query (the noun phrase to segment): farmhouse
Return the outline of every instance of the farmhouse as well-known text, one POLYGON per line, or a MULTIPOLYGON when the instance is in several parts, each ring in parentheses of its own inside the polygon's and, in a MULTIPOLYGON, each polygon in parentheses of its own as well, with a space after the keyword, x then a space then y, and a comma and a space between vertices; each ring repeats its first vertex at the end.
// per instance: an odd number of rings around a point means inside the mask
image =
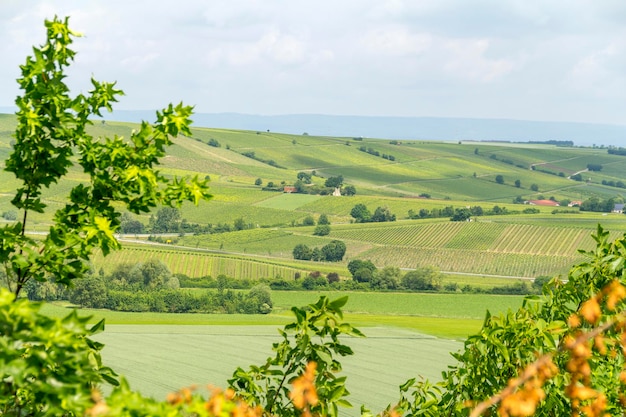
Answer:
POLYGON ((284 193, 293 193, 297 192, 297 188, 293 186, 285 186, 283 190, 284 193))
POLYGON ((555 201, 549 200, 530 200, 529 199, 528 204, 532 205, 547 206, 559 206, 559 203, 555 201))
POLYGON ((624 212, 624 208, 625 204, 615 204, 613 209, 612 211, 613 213, 617 213, 621 214, 624 212))

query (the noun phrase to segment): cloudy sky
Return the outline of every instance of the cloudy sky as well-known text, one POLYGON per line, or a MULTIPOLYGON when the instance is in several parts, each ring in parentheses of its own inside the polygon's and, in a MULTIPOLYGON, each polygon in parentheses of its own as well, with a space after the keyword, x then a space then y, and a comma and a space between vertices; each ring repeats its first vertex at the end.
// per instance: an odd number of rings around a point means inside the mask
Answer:
POLYGON ((626 1, 620 0, 301 0, 180 0, 176 1, 94 0, 0 0, 0 106, 11 106, 18 92, 15 81, 31 45, 44 42, 43 19, 69 15, 71 26, 86 35, 74 44, 78 54, 68 81, 76 91, 87 89, 89 77, 117 82, 127 94, 116 107, 124 110, 159 108, 173 101, 196 105, 197 113, 235 112, 268 115, 306 113, 341 115, 428 116, 588 122, 626 125, 626 1))

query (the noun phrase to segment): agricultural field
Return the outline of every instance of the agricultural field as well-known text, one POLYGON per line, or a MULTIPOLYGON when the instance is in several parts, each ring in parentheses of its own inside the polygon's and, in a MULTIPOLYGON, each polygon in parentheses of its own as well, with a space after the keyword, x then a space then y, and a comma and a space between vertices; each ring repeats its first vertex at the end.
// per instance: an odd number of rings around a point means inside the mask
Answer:
MULTIPOLYGON (((346 294, 338 292, 321 293, 311 292, 275 292, 271 293, 276 307, 274 313, 263 316, 186 314, 128 313, 101 311, 83 311, 79 314, 94 314, 93 321, 106 318, 106 331, 95 337, 106 345, 103 354, 104 361, 126 377, 133 387, 148 395, 160 398, 181 387, 196 384, 202 387, 209 383, 223 387, 236 367, 263 363, 265 358, 271 355, 271 345, 280 339, 277 329, 292 319, 289 309, 291 305, 305 305, 314 301, 322 294, 332 299, 346 294)), ((377 412, 398 398, 398 385, 412 377, 422 376, 434 381, 453 359, 450 353, 462 348, 462 339, 479 328, 488 307, 494 314, 519 307, 522 297, 475 295, 348 293, 349 300, 345 308, 345 319, 365 332, 366 338, 347 338, 343 340, 354 349, 356 355, 341 359, 355 409, 348 410, 345 415, 358 415, 358 408, 362 404, 377 412), (439 339, 428 333, 445 336, 439 339)), ((58 305, 45 304, 43 309, 47 315, 61 316, 67 313, 67 309, 58 305)))
MULTIPOLYGON (((624 215, 587 213, 553 214, 553 207, 538 207, 539 213, 531 215, 518 214, 527 206, 512 204, 514 198, 582 199, 620 197, 620 189, 602 185, 602 179, 625 180, 626 158, 590 148, 559 148, 546 145, 405 141, 400 144, 381 139, 331 138, 235 130, 196 128, 192 137, 179 137, 158 169, 165 176, 197 175, 210 180, 212 199, 197 206, 186 204, 180 210, 185 221, 202 225, 231 224, 241 218, 250 229, 218 234, 167 236, 174 244, 148 244, 145 236, 124 236, 124 249, 105 258, 97 252, 92 259, 93 269, 109 272, 119 264, 161 259, 173 272, 195 277, 224 275, 247 280, 290 278, 313 271, 338 273, 341 279, 351 279, 346 264, 353 259, 371 259, 378 267, 391 266, 409 269, 419 266, 435 266, 445 273, 444 283, 482 287, 503 286, 544 275, 565 275, 572 265, 583 259, 577 250, 593 248, 591 234, 600 222, 616 236, 626 231, 624 215), (357 196, 290 195, 261 189, 270 181, 278 185, 293 185, 299 172, 310 173, 314 185, 321 186, 328 177, 342 175, 345 183, 356 187, 357 196), (519 213, 503 216, 483 216, 471 222, 454 223, 444 219, 408 220, 408 210, 477 206, 489 211, 495 204, 519 213), (319 248, 334 239, 344 240, 348 249, 343 262, 331 263, 292 260, 292 250, 297 243, 319 248), (349 212, 357 204, 365 204, 371 211, 385 206, 398 217, 396 223, 353 223, 349 212), (317 218, 324 213, 332 222, 329 236, 313 236, 314 227, 300 226, 306 216, 317 218), (566 176, 586 169, 588 163, 602 164, 604 169, 585 182, 570 181, 566 176), (390 160, 358 150, 363 146, 394 157, 390 160), (504 176, 504 184, 496 183, 496 175, 504 176), (537 184, 539 191, 531 191, 530 184, 537 184), (254 151, 254 158, 244 155, 254 151)), ((333 298, 347 294, 335 292, 273 292, 274 311, 267 315, 230 315, 125 313, 100 310, 81 313, 107 320, 107 330, 96 337, 106 344, 104 360, 144 393, 162 398, 169 392, 192 383, 224 385, 236 367, 261 363, 271 352, 271 344, 279 339, 277 329, 291 319, 289 307, 314 302, 321 294, 333 298)), ((462 348, 462 340, 479 329, 487 309, 496 314, 519 307, 522 297, 477 294, 351 293, 345 309, 345 319, 363 330, 368 337, 349 341, 357 356, 342 360, 355 409, 345 415, 357 415, 361 403, 377 412, 398 398, 398 386, 410 377, 423 376, 435 381, 453 360, 450 353, 462 348)), ((73 168, 68 179, 44 191, 44 202, 54 209, 64 206, 70 188, 87 180, 81 171, 73 168)), ((134 124, 107 122, 92 125, 93 135, 128 135, 134 124)), ((0 210, 7 210, 17 183, 4 171, 0 175, 0 210)), ((14 118, 0 116, 0 157, 8 155, 14 118)), ((51 220, 51 214, 37 214, 30 217, 29 231, 43 231, 51 220)), ((45 314, 60 316, 68 311, 61 305, 44 305, 45 314)), ((146 226, 156 211, 133 216, 146 226)))
MULTIPOLYGON (((287 279, 294 279, 295 273, 310 270, 303 262, 293 261, 280 263, 270 258, 247 256, 245 254, 237 255, 222 253, 195 251, 183 249, 177 250, 155 245, 130 246, 121 251, 115 252, 104 258, 99 252, 91 259, 95 270, 102 269, 109 274, 117 265, 129 263, 133 264, 145 262, 151 259, 157 259, 166 264, 173 274, 181 273, 193 278, 207 276, 216 277, 222 274, 231 277, 250 280, 269 279, 280 277, 287 279)), ((344 267, 328 265, 326 267, 317 269, 325 273, 341 271, 343 275, 348 274, 344 267)))
MULTIPOLYGON (((110 325, 105 332, 97 336, 97 340, 105 344, 103 360, 127 378, 132 387, 147 395, 163 400, 168 393, 185 386, 196 385, 202 389, 209 385, 223 387, 236 368, 262 364, 272 353, 271 344, 280 340, 276 327, 268 326, 180 326, 148 325, 130 326, 110 325)), ((434 338, 405 329, 372 327, 363 330, 367 337, 343 340, 355 351, 355 356, 342 358, 343 371, 340 375, 347 376, 347 387, 351 394, 349 399, 355 407, 341 411, 341 415, 358 416, 361 404, 379 413, 389 404, 397 401, 399 394, 398 386, 410 378, 420 376, 435 381, 441 378, 441 372, 454 361, 450 353, 462 349, 462 343, 458 341, 434 338)))
MULTIPOLYGON (((576 249, 590 249, 594 241, 589 237, 599 222, 615 233, 625 232, 623 216, 552 214, 553 207, 539 207, 541 214, 482 217, 469 224, 453 224, 446 219, 407 220, 409 210, 480 205, 485 211, 496 205, 518 212, 527 206, 511 204, 514 197, 572 199, 620 197, 619 188, 601 185, 603 179, 622 180, 626 167, 626 158, 608 154, 605 149, 525 144, 471 142, 456 143, 415 141, 392 142, 381 139, 338 138, 222 129, 195 128, 192 137, 179 137, 159 167, 164 175, 196 175, 210 179, 211 200, 196 206, 187 203, 181 207, 181 215, 187 222, 203 225, 230 224, 240 218, 251 230, 215 235, 183 236, 177 242, 189 250, 158 253, 173 271, 195 276, 225 274, 247 279, 263 277, 293 277, 297 271, 339 271, 342 277, 348 277, 344 265, 352 259, 371 259, 380 267, 388 265, 406 268, 428 265, 449 273, 476 274, 485 276, 533 278, 540 275, 562 275, 581 258, 576 249), (320 185, 330 175, 343 175, 345 183, 356 186, 357 195, 352 197, 286 194, 261 190, 270 180, 276 184, 293 184, 301 171, 310 173, 314 183, 320 185), (344 240, 348 250, 343 264, 293 263, 290 253, 296 244, 303 243, 313 247, 320 247, 334 239, 344 240), (399 220, 391 225, 351 224, 350 210, 357 204, 365 204, 372 212, 377 207, 387 207, 399 220), (332 223, 331 234, 322 238, 313 235, 313 228, 297 227, 307 215, 316 219, 322 214, 327 215, 332 223), (603 164, 603 171, 593 174, 590 182, 575 182, 564 176, 545 174, 539 168, 567 174, 585 170, 589 163, 603 164), (394 157, 393 161, 358 150, 363 146, 394 157), (503 175, 505 184, 496 184, 495 175, 503 175), (241 154, 254 151, 255 159, 241 154), (537 184, 539 191, 530 190, 530 184, 537 184), (253 185, 257 178, 261 178, 262 186, 253 185), (432 198, 414 198, 426 194, 432 198), (211 139, 219 146, 209 146, 211 139), (513 184, 520 179, 520 188, 513 184)), ((66 181, 44 190, 44 201, 52 208, 61 208, 70 189, 87 178, 77 170, 71 170, 66 181)), ((90 129, 95 136, 114 135, 128 136, 135 124, 108 122, 96 122, 90 129)), ((0 173, 0 210, 10 210, 10 200, 17 183, 6 173, 0 173)), ((9 152, 14 118, 5 114, 0 119, 0 152, 9 152)), ((148 253, 131 248, 105 262, 95 256, 94 264, 108 266, 131 259, 145 259, 148 253)), ((49 213, 30 216, 30 230, 45 231, 51 218, 49 213)), ((134 216, 145 225, 154 213, 134 216)))

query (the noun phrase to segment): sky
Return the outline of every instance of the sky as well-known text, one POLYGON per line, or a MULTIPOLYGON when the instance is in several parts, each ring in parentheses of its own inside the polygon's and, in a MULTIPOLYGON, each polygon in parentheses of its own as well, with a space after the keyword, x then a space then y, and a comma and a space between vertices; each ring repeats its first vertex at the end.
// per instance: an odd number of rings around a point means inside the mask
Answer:
POLYGON ((74 92, 87 92, 91 76, 102 81, 115 81, 126 94, 115 107, 124 110, 160 109, 171 102, 195 105, 195 112, 210 113, 232 112, 263 115, 308 114, 426 117, 450 117, 585 122, 626 125, 626 2, 622 0, 300 0, 182 0, 174 1, 94 0, 0 0, 0 106, 11 106, 19 93, 15 79, 32 46, 44 43, 43 19, 70 15, 70 26, 85 35, 75 41, 76 59, 69 71, 68 81, 74 92))

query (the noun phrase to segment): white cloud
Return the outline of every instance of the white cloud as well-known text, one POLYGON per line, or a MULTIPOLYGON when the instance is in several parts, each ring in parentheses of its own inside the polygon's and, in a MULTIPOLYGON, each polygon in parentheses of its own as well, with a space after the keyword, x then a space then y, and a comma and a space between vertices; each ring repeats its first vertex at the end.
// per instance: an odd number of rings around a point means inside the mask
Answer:
POLYGON ((626 102, 626 31, 622 28, 626 17, 626 6, 620 1, 555 0, 547 2, 472 0, 348 0, 336 1, 186 0, 181 2, 110 0, 37 0, 27 1, 7 0, 0 9, 0 57, 0 105, 10 105, 18 92, 14 80, 31 46, 44 40, 43 19, 70 14, 72 26, 86 35, 76 42, 77 58, 68 81, 81 86, 93 74, 97 79, 114 80, 129 94, 119 103, 121 108, 153 107, 153 103, 184 100, 207 112, 234 111, 269 114, 286 113, 324 113, 529 118, 623 123, 624 106, 614 104, 626 102))
POLYGON ((442 67, 446 72, 458 78, 473 81, 487 82, 492 81, 506 74, 512 70, 514 66, 512 60, 502 59, 491 59, 486 56, 489 48, 489 41, 485 39, 471 40, 473 39, 456 39, 443 42, 442 46, 445 51, 447 56, 442 67))
POLYGON ((364 37, 362 41, 365 48, 376 54, 405 56, 418 54, 428 50, 431 46, 433 42, 432 36, 428 33, 420 33, 414 34, 410 32, 408 28, 400 26, 396 27, 380 28, 369 31, 364 37))

